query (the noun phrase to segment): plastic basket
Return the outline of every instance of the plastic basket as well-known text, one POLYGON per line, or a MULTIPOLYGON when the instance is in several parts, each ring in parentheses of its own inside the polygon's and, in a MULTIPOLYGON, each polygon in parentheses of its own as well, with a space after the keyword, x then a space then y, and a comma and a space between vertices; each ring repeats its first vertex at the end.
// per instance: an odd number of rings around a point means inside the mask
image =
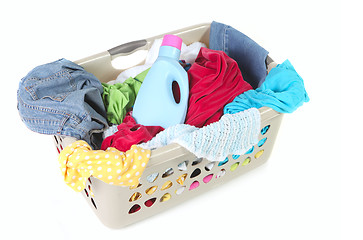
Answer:
MULTIPOLYGON (((109 185, 94 177, 90 177, 87 182, 86 187, 82 193, 93 210, 103 224, 111 228, 121 228, 179 204, 214 187, 222 184, 266 162, 270 155, 280 126, 283 114, 277 112, 266 106, 259 109, 261 116, 261 132, 259 136, 259 142, 244 155, 228 155, 228 161, 218 162, 212 162, 206 159, 201 159, 177 144, 173 144, 153 150, 148 164, 140 179, 140 183, 138 187, 133 188, 109 185), (157 177, 150 183, 150 176, 157 177)), ((101 53, 76 61, 80 65, 104 82, 114 80, 122 70, 114 69, 110 61, 120 56, 127 56, 138 50, 148 50, 155 39, 162 38, 164 34, 147 39, 127 43, 101 53)), ((210 23, 194 26, 168 33, 180 36, 187 45, 197 41, 205 43, 208 47, 210 23)), ((66 146, 76 140, 69 137, 54 136, 55 144, 59 153, 66 146)), ((267 71, 277 65, 268 57, 266 61, 267 71)))

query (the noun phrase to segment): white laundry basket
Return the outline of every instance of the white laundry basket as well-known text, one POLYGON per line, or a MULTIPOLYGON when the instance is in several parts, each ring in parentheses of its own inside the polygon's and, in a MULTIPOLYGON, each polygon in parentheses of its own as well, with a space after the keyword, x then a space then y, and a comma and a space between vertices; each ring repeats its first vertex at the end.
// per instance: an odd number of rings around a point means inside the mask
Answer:
MULTIPOLYGON (((87 182, 86 187, 82 193, 91 207, 102 223, 111 228, 121 228, 179 204, 252 169, 266 162, 270 155, 276 138, 283 115, 267 107, 259 108, 261 115, 261 132, 259 136, 259 143, 243 155, 228 155, 228 161, 218 162, 212 162, 206 159, 198 158, 193 154, 177 144, 172 144, 152 151, 149 162, 140 180, 139 186, 133 188, 109 185, 94 177, 90 177, 87 182), (150 182, 153 177, 154 181, 150 182)), ((76 63, 84 67, 86 71, 91 72, 103 82, 114 80, 122 72, 112 66, 111 61, 120 56, 127 56, 139 50, 148 50, 155 39, 162 38, 163 34, 152 38, 127 43, 98 54, 76 61, 76 63)), ((180 36, 187 45, 197 41, 205 43, 208 47, 210 23, 198 25, 168 33, 180 36)), ((55 142, 58 152, 75 140, 74 138, 54 136, 55 142)), ((277 65, 268 57, 266 61, 266 71, 277 65)))

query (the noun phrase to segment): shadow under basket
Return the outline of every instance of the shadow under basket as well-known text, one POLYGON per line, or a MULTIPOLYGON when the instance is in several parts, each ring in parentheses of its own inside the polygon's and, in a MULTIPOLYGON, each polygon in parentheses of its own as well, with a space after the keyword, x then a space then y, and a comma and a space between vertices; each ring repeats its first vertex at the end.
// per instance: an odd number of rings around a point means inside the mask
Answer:
MULTIPOLYGON (((153 150, 148 164, 140 179, 140 185, 132 187, 124 187, 107 184, 96 178, 90 177, 82 194, 103 224, 111 228, 120 228, 141 220, 175 206, 226 182, 266 162, 270 155, 280 126, 283 114, 277 112, 265 106, 259 109, 261 116, 261 130, 259 134, 259 142, 243 155, 230 155, 222 162, 213 162, 203 158, 199 158, 179 145, 172 144, 153 150)), ((112 60, 120 56, 127 56, 139 50, 149 50, 154 40, 164 36, 164 34, 150 38, 124 44, 101 53, 76 61, 80 65, 93 74, 102 82, 107 82, 114 79, 125 69, 115 69, 112 65, 112 60)), ((187 45, 197 41, 205 43, 208 47, 210 23, 194 26, 168 33, 180 36, 187 45)), ((66 146, 76 140, 68 137, 54 136, 55 144, 59 153, 66 146)), ((268 57, 266 63, 267 71, 277 65, 268 57)))

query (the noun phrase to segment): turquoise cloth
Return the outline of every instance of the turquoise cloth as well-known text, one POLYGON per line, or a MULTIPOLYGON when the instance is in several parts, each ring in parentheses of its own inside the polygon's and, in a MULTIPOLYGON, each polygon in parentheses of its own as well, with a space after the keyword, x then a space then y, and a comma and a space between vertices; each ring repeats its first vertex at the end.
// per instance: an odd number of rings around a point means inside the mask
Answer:
POLYGON ((259 108, 265 106, 269 107, 281 113, 292 113, 305 102, 309 102, 309 98, 305 89, 303 79, 298 74, 290 62, 287 60, 272 69, 261 86, 255 90, 250 90, 239 95, 230 103, 225 106, 224 113, 232 114, 251 108, 259 108))
POLYGON ((138 145, 145 149, 152 149, 161 147, 172 143, 176 143, 182 146, 194 154, 199 158, 203 157, 211 161, 223 161, 230 154, 237 154, 242 155, 254 145, 258 143, 258 136, 260 132, 260 113, 257 108, 252 108, 245 111, 234 114, 224 114, 219 121, 200 128, 185 124, 178 124, 168 128, 158 134, 148 142, 138 145))

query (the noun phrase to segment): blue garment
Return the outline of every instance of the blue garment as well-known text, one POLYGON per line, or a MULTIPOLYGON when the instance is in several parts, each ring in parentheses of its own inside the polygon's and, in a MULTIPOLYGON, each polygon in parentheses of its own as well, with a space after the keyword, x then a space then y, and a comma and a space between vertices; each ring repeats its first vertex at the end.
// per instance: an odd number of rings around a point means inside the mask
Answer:
POLYGON ((266 63, 265 63, 268 52, 263 48, 247 36, 240 32, 230 26, 220 23, 216 22, 212 22, 210 28, 209 48, 213 50, 220 50, 225 52, 228 56, 232 58, 237 62, 242 74, 243 78, 247 82, 255 89, 261 85, 265 79, 267 74, 266 69, 266 63))
POLYGON ((99 148, 102 142, 102 132, 104 128, 108 126, 106 118, 106 113, 101 96, 103 88, 99 80, 92 74, 87 72, 80 66, 72 62, 65 59, 60 60, 39 66, 35 68, 31 71, 21 80, 17 94, 19 114, 22 120, 30 130, 44 134, 69 136, 85 140, 95 148, 99 148))
POLYGON ((225 106, 224 113, 233 114, 253 107, 258 108, 265 106, 269 107, 281 113, 292 113, 305 102, 309 102, 309 98, 304 86, 303 80, 297 73, 294 68, 288 60, 286 61, 271 70, 267 76, 265 81, 260 87, 255 90, 250 90, 239 95, 230 103, 225 106))
POLYGON ((259 110, 255 108, 252 108, 236 114, 224 114, 219 121, 200 128, 185 124, 178 124, 168 128, 158 134, 148 142, 138 145, 145 149, 152 149, 161 147, 172 143, 176 143, 182 146, 194 154, 199 158, 206 158, 211 161, 223 161, 230 154, 242 155, 254 145, 258 143, 258 136, 260 132, 260 123, 261 119, 259 110))

